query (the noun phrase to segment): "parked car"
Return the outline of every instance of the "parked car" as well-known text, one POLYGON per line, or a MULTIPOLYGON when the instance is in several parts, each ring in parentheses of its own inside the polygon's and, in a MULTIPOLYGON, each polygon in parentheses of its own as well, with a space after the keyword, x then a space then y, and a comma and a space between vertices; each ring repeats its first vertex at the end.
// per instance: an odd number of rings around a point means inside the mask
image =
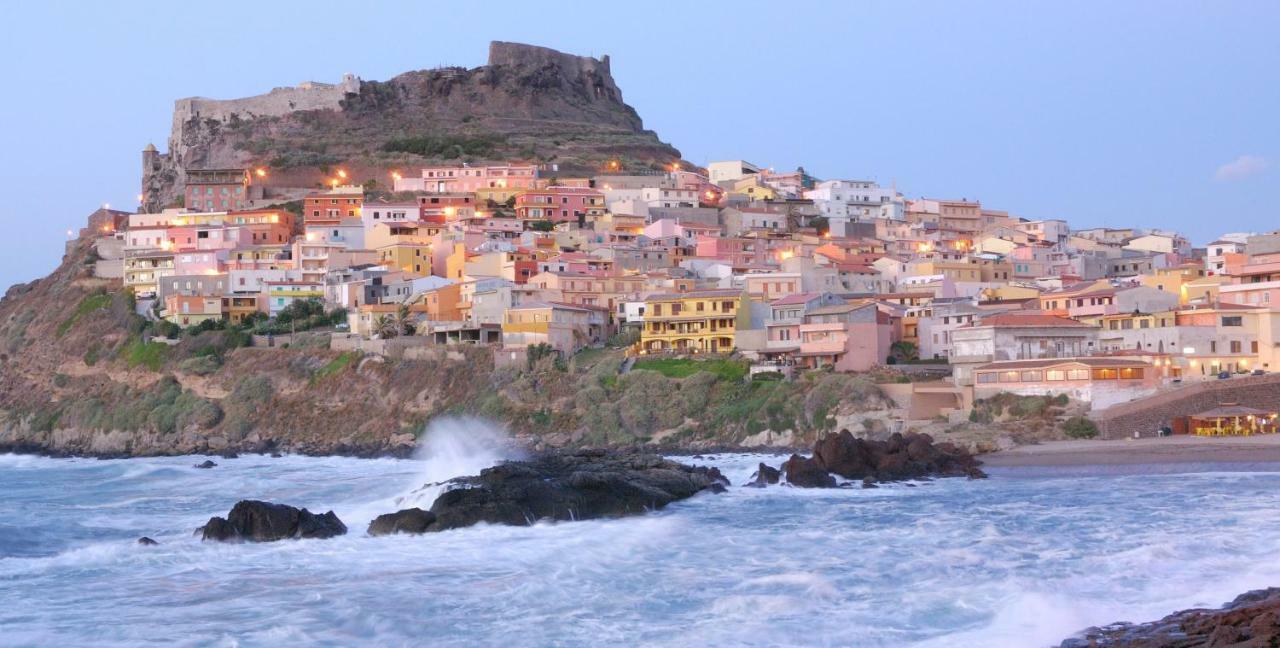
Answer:
POLYGON ((1255 376, 1259 376, 1264 375, 1268 372, 1262 369, 1254 369, 1251 373, 1251 375, 1255 376))
POLYGON ((1228 371, 1223 371, 1217 374, 1218 379, 1223 380, 1230 379, 1232 374, 1228 371))

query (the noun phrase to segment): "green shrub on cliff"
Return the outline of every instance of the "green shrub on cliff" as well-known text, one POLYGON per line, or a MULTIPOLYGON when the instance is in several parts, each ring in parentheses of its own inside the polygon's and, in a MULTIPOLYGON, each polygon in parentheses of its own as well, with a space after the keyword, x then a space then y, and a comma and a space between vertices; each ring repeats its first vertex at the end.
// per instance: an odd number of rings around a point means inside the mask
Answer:
POLYGON ((1066 436, 1073 439, 1091 439, 1096 437, 1099 432, 1095 423, 1086 417, 1080 416, 1073 416, 1065 421, 1063 425, 1063 431, 1066 436))
POLYGON ((57 325, 55 332, 56 337, 62 337, 82 318, 95 311, 108 309, 111 305, 113 299, 111 295, 105 292, 97 292, 83 298, 66 318, 57 325))
POLYGON ((162 366, 169 351, 169 346, 163 343, 155 342, 144 342, 139 338, 134 338, 124 349, 123 355, 128 369, 142 366, 152 371, 159 371, 162 366))
POLYGON ((746 363, 742 361, 727 359, 719 359, 697 360, 689 358, 647 358, 637 360, 633 368, 637 370, 647 370, 656 371, 669 378, 685 378, 701 371, 709 372, 724 380, 733 381, 740 381, 746 376, 748 369, 746 363))
POLYGON ((311 383, 314 384, 343 371, 360 357, 360 353, 352 351, 353 352, 343 352, 331 360, 315 372, 311 378, 311 383))
POLYGON ((409 153, 430 158, 454 159, 466 156, 486 156, 493 152, 496 147, 503 142, 502 138, 495 136, 415 136, 388 140, 382 147, 383 151, 409 153))

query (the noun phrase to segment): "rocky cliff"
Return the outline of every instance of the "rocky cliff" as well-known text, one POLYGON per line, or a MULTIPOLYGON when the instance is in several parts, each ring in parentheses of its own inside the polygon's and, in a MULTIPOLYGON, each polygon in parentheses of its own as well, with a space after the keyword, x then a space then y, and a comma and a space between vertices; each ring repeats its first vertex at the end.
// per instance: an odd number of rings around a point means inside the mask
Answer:
POLYGON ((147 208, 163 207, 177 199, 189 169, 264 167, 274 170, 267 183, 306 187, 321 184, 334 168, 343 167, 355 181, 386 181, 391 170, 412 172, 415 166, 435 162, 523 160, 558 165, 564 174, 598 171, 607 161, 617 160, 629 168, 656 166, 679 159, 681 153, 645 129, 637 112, 623 101, 622 93, 611 74, 609 58, 580 57, 530 45, 493 42, 486 65, 471 69, 447 68, 406 72, 387 81, 363 81, 349 74, 338 84, 306 83, 294 88, 279 88, 260 96, 231 100, 192 98, 177 100, 167 154, 149 148, 143 155, 143 191, 147 208))

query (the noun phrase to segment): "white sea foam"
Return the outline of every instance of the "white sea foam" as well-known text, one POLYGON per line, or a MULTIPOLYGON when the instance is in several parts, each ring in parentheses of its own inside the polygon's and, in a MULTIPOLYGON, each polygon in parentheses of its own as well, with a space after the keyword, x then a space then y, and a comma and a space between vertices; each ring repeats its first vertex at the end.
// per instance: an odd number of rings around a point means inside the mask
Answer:
MULTIPOLYGON (((361 525, 419 486, 471 473, 512 456, 501 432, 480 421, 454 420, 428 429, 422 454, 413 460, 287 457, 225 459, 216 470, 192 470, 195 456, 98 462, 0 457, 0 608, 6 643, 132 645, 145 641, 184 645, 340 644, 527 645, 725 645, 1016 646, 1053 644, 1091 624, 1155 619, 1180 608, 1224 603, 1245 590, 1280 583, 1280 518, 1274 515, 1280 475, 1273 473, 1120 474, 1090 477, 995 473, 986 481, 946 480, 868 490, 732 489, 725 495, 697 497, 644 517, 518 527, 484 526, 424 536, 366 537, 361 525), (353 530, 334 540, 235 545, 203 544, 191 530, 245 496, 336 512, 353 530), (140 534, 158 539, 159 548, 134 545, 140 534)), ((716 464, 740 486, 762 460, 777 466, 779 457, 722 454, 689 463, 716 464)))

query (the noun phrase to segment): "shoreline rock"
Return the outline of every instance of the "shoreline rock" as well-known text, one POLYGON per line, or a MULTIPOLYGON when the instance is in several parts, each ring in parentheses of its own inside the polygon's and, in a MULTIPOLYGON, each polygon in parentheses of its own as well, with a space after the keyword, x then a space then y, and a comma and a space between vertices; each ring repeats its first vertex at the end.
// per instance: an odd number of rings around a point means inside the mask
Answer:
POLYGON ((477 476, 461 477, 446 482, 450 488, 438 497, 429 510, 436 518, 426 530, 433 532, 485 523, 524 526, 543 520, 569 521, 629 516, 656 510, 704 491, 722 492, 729 482, 716 468, 687 466, 653 454, 599 450, 583 450, 574 452, 554 452, 541 454, 525 461, 509 461, 484 470, 477 476))
POLYGON ((1153 648, 1203 646, 1208 648, 1229 646, 1252 647, 1280 645, 1280 588, 1274 587, 1245 593, 1218 609, 1188 609, 1169 615, 1158 621, 1136 624, 1122 622, 1088 629, 1076 636, 1062 641, 1058 648, 1153 648))
POLYGON ((875 483, 935 477, 955 477, 986 478, 985 473, 979 468, 980 462, 966 451, 946 442, 935 444, 933 438, 926 434, 893 434, 884 442, 856 438, 847 429, 835 434, 828 434, 815 443, 811 458, 793 454, 781 467, 789 485, 807 488, 829 488, 838 486, 833 475, 853 481, 862 481, 864 488, 874 487, 875 483))
POLYGON ((204 541, 232 541, 269 542, 292 538, 301 539, 308 538, 321 539, 344 535, 347 531, 345 524, 331 511, 317 515, 307 510, 286 505, 254 500, 242 500, 233 507, 227 517, 213 517, 202 527, 197 530, 204 541))
POLYGON ((437 520, 434 513, 415 507, 396 512, 380 515, 369 524, 366 533, 371 536, 378 536, 398 534, 421 534, 427 531, 431 524, 437 520))

